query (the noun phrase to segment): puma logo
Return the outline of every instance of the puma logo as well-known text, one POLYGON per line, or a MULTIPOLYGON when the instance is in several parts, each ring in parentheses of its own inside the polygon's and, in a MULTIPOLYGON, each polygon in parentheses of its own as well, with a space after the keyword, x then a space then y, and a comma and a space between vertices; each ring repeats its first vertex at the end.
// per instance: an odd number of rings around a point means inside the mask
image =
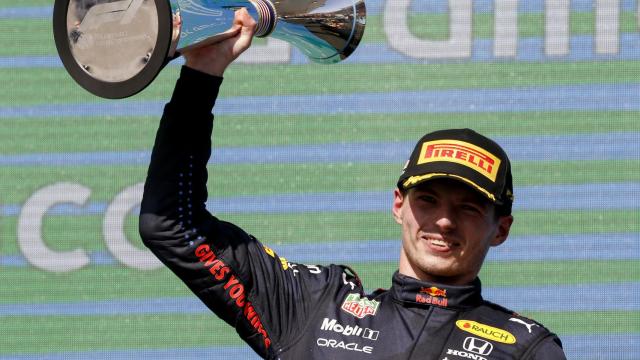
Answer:
POLYGON ((516 318, 510 318, 509 321, 513 321, 514 322, 519 323, 527 327, 529 333, 532 333, 532 327, 535 326, 539 326, 538 324, 532 323, 528 323, 520 319, 516 318))

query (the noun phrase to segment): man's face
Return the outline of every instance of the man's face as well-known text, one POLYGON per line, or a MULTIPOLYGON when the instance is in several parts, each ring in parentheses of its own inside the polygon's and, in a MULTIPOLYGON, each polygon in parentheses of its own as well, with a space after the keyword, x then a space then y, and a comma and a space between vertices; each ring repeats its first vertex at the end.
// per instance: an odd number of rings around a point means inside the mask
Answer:
POLYGON ((489 247, 499 245, 506 240, 513 220, 512 216, 504 216, 496 218, 494 205, 470 187, 458 181, 449 179, 435 179, 411 188, 404 196, 397 188, 394 194, 393 214, 395 219, 402 227, 402 248, 400 260, 400 273, 420 279, 455 285, 466 284, 472 281, 479 272, 489 247))

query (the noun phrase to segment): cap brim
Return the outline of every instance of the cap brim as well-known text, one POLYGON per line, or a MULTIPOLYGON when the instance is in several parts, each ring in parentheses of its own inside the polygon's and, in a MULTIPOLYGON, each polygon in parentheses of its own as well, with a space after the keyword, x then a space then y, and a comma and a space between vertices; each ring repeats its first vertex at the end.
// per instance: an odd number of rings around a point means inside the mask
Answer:
POLYGON ((497 200, 495 196, 490 192, 476 183, 465 177, 459 175, 444 173, 430 173, 426 174, 418 175, 411 176, 403 180, 399 185, 404 189, 408 189, 418 185, 427 181, 439 178, 447 178, 459 181, 465 184, 470 186, 479 192, 492 202, 496 204, 500 205, 501 202, 497 200))

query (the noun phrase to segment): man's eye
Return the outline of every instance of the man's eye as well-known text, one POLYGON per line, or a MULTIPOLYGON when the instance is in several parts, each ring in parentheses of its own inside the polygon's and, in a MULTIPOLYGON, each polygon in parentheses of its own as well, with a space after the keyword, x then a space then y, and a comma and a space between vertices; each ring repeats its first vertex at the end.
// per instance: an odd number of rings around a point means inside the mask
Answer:
POLYGON ((463 206, 462 204, 462 209, 466 211, 478 213, 480 213, 482 212, 481 209, 473 205, 465 204, 463 206))
POLYGON ((426 195, 422 195, 418 198, 422 201, 430 203, 433 203, 437 200, 432 196, 426 195))

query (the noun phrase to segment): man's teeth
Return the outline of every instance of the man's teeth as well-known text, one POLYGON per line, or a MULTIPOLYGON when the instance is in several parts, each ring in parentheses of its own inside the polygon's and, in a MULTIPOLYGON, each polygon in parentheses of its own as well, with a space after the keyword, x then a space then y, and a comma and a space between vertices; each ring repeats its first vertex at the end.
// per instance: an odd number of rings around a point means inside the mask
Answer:
POLYGON ((433 245, 441 246, 446 247, 444 246, 449 246, 445 241, 433 239, 431 241, 433 245))

